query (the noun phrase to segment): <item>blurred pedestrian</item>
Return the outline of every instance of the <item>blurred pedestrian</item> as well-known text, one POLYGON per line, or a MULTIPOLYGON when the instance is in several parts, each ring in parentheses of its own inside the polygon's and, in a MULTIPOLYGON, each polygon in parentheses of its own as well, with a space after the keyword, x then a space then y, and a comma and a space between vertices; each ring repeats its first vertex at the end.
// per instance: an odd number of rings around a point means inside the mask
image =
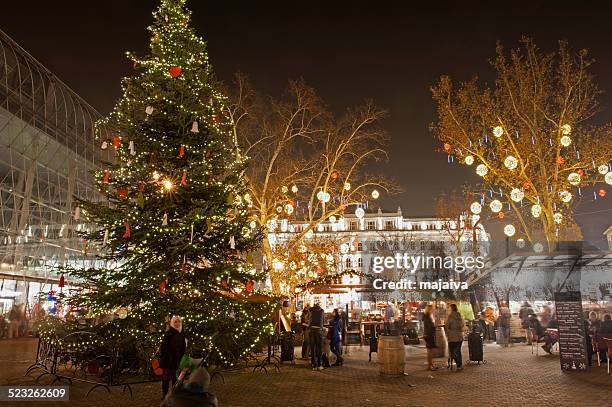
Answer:
POLYGON ((526 339, 529 346, 532 342, 531 333, 530 329, 529 318, 530 315, 534 314, 533 308, 528 301, 524 301, 520 309, 519 313, 519 317, 521 320, 521 325, 524 330, 526 339))
POLYGON ((300 320, 302 329, 303 342, 302 343, 301 358, 307 360, 309 355, 309 329, 310 313, 310 309, 309 304, 305 304, 305 305, 300 316, 300 320))
POLYGON ((424 334, 424 338, 427 350, 427 354, 428 370, 437 370, 433 363, 433 350, 437 348, 436 343, 436 329, 433 317, 433 306, 430 304, 428 304, 425 309, 423 314, 424 334))
POLYGON ((313 370, 323 370, 322 356, 324 312, 318 303, 315 304, 309 311, 310 319, 308 329, 309 327, 309 336, 311 359, 311 363, 313 370))
POLYGON ((447 318, 445 325, 445 329, 448 342, 449 354, 450 358, 455 361, 457 367, 457 371, 463 370, 461 349, 463 340, 464 320, 459 312, 456 304, 450 304, 451 311, 447 318))

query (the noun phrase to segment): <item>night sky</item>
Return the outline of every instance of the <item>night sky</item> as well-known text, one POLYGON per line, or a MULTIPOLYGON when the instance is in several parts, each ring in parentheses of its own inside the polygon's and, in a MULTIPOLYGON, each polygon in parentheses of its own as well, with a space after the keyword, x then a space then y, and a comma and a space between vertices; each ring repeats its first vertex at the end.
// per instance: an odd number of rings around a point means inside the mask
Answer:
MULTIPOLYGON (((603 110, 597 120, 612 123, 612 1, 502 1, 419 2, 366 2, 320 1, 274 3, 259 1, 240 2, 192 0, 188 3, 193 12, 193 25, 208 42, 209 55, 219 79, 228 80, 239 70, 248 74, 257 89, 268 94, 279 95, 288 79, 303 78, 315 88, 334 112, 342 113, 346 108, 370 99, 390 113, 383 123, 391 138, 390 162, 383 170, 406 186, 406 193, 382 200, 383 209, 394 209, 400 204, 405 215, 431 215, 435 213, 434 200, 442 189, 450 189, 472 177, 472 172, 460 166, 447 164, 446 156, 435 152, 438 145, 427 126, 437 118, 429 89, 441 74, 448 74, 456 80, 466 80, 476 74, 485 81, 493 79, 488 60, 493 56, 496 42, 500 40, 508 47, 515 47, 521 35, 532 36, 541 48, 548 51, 556 48, 558 39, 567 39, 573 49, 587 48, 597 61, 593 69, 605 94, 601 98, 603 110)), ((151 13, 158 1, 105 0, 101 1, 39 1, 3 2, 0 14, 0 27, 104 115, 108 113, 120 91, 119 79, 134 72, 123 52, 130 50, 145 54, 148 50, 148 34, 145 28, 152 22, 151 13)), ((608 198, 580 205, 578 219, 587 240, 603 242, 602 231, 612 223, 612 190, 608 198)))

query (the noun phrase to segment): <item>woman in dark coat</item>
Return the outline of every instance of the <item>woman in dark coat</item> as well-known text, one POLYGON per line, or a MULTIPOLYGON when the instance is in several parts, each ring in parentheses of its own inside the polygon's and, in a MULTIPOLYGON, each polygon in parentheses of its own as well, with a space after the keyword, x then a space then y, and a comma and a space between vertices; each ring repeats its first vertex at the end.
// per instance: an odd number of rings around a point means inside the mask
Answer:
POLYGON ((180 361, 185 352, 186 347, 185 338, 182 332, 182 319, 178 316, 173 316, 170 321, 170 325, 163 338, 161 346, 161 351, 160 366, 163 370, 162 381, 162 398, 164 398, 168 392, 170 381, 175 384, 177 379, 176 374, 180 361))
POLYGON ((436 370, 436 369, 433 363, 433 349, 437 348, 436 343, 436 329, 433 317, 433 305, 427 305, 424 311, 423 317, 424 331, 424 338, 427 350, 428 370, 436 370))
POLYGON ((336 361, 333 366, 340 366, 343 362, 341 342, 342 338, 342 320, 339 314, 338 309, 333 309, 333 317, 331 323, 331 330, 330 347, 332 351, 336 357, 336 361))

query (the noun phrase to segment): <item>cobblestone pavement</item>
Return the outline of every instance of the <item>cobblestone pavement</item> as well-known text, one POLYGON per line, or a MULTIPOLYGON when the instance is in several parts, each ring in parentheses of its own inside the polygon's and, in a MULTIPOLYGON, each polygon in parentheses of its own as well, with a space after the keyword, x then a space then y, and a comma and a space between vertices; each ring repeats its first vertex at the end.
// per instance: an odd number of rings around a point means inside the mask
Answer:
MULTIPOLYGON (((376 363, 367 361, 367 347, 350 347, 344 367, 327 369, 321 372, 314 372, 302 361, 281 367, 281 371, 268 373, 247 371, 225 374, 225 384, 216 378, 211 385, 211 391, 216 394, 222 407, 295 406, 311 407, 412 406, 548 406, 610 406, 612 375, 607 375, 604 365, 585 373, 561 373, 558 357, 547 355, 533 356, 528 345, 517 345, 502 349, 493 343, 485 346, 486 365, 466 365, 464 371, 459 373, 448 371, 445 367, 435 372, 426 371, 424 348, 407 347, 406 376, 395 378, 380 376, 376 363)), ((159 406, 160 383, 135 385, 133 400, 119 388, 113 388, 110 394, 100 387, 84 398, 89 387, 79 383, 71 386, 71 402, 46 402, 45 406, 159 406)), ((36 340, 32 339, 0 340, 0 385, 15 384, 33 384, 35 375, 23 377, 25 370, 31 363, 36 349, 36 340)), ((2 406, 41 405, 37 402, 1 402, 2 406)), ((53 377, 45 376, 39 382, 48 384, 53 377)), ((464 343, 463 357, 467 359, 467 349, 464 343)), ((445 365, 445 361, 438 360, 439 365, 445 365)))

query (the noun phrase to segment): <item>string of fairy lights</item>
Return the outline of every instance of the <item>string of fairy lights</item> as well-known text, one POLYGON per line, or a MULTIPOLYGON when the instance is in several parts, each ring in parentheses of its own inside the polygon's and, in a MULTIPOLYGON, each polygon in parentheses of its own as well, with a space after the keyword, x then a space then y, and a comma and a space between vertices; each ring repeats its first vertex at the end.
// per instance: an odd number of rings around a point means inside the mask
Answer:
MULTIPOLYGON (((555 224, 555 235, 559 237, 559 229, 566 220, 566 213, 575 202, 575 197, 584 195, 582 189, 587 185, 596 186, 593 195, 594 199, 606 197, 607 191, 603 186, 596 187, 601 183, 612 185, 612 170, 609 157, 595 159, 582 153, 574 141, 572 125, 565 123, 550 132, 556 135, 541 139, 532 136, 530 142, 533 149, 542 147, 538 143, 547 142, 546 150, 557 153, 553 156, 557 178, 549 180, 545 183, 539 182, 539 174, 532 175, 527 159, 521 156, 521 148, 517 147, 520 137, 518 131, 511 132, 501 125, 494 126, 481 137, 476 140, 468 139, 467 145, 459 143, 453 145, 451 140, 444 143, 443 148, 452 163, 457 156, 461 164, 475 167, 475 173, 483 179, 486 190, 480 194, 480 199, 470 204, 473 224, 478 221, 485 206, 499 219, 503 220, 508 214, 526 211, 534 221, 545 222, 549 220, 555 224)), ((503 229, 505 236, 512 237, 518 235, 517 243, 518 247, 524 247, 527 234, 526 225, 518 219, 520 224, 506 223, 503 229)), ((532 242, 535 250, 541 252, 544 246, 539 242, 532 242)))

